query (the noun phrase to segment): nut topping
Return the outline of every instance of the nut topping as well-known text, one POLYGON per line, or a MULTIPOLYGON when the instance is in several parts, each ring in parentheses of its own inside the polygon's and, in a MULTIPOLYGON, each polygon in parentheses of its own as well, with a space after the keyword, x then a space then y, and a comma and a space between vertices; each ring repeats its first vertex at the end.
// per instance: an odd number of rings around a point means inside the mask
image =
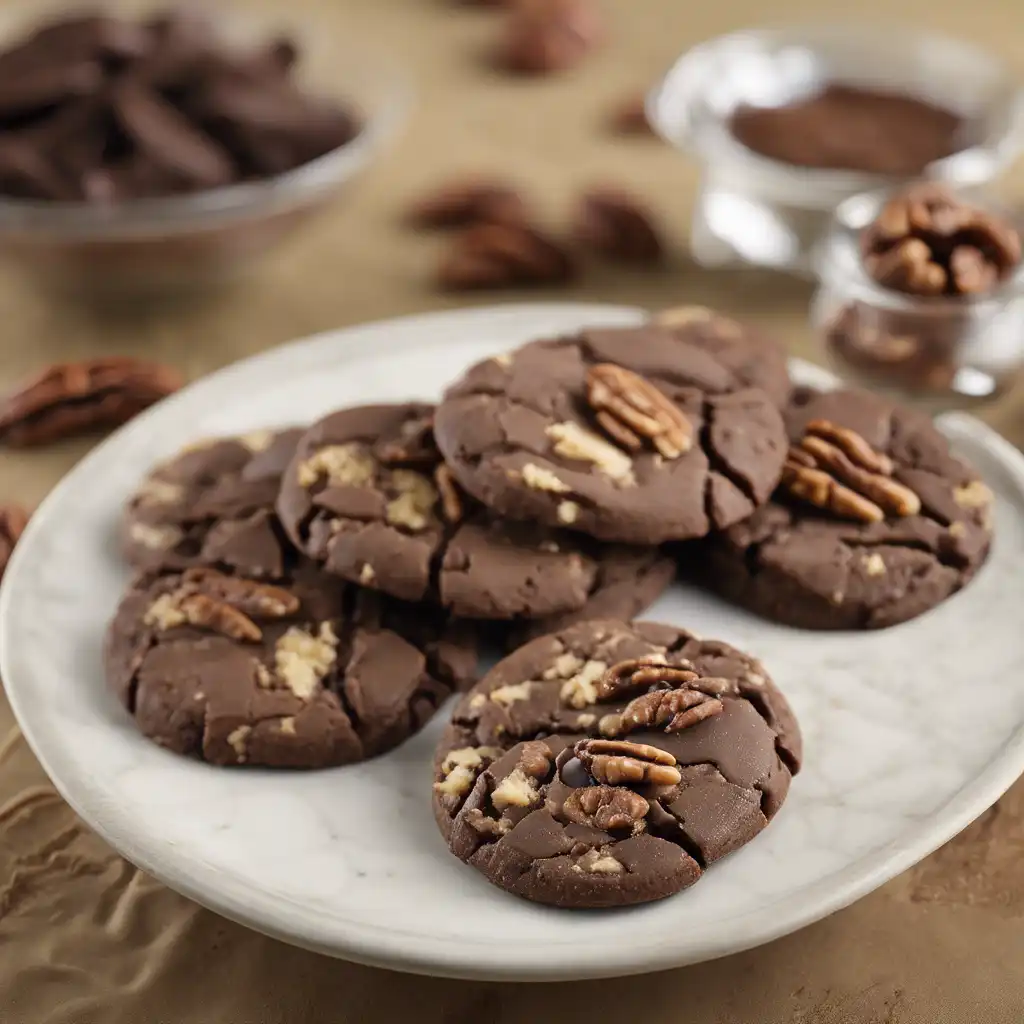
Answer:
POLYGON ((663 683, 668 683, 674 686, 683 685, 697 679, 699 674, 684 666, 678 667, 668 666, 663 654, 652 654, 640 658, 627 660, 614 664, 598 681, 595 687, 596 700, 604 701, 616 699, 624 694, 663 683))
POLYGON ((1021 240, 1013 225, 980 208, 963 201, 944 185, 931 182, 916 185, 890 199, 861 237, 865 266, 874 279, 884 286, 913 295, 930 296, 950 295, 957 296, 981 294, 992 290, 1020 263, 1021 240))
POLYGON ((619 831, 628 830, 635 833, 642 830, 644 818, 650 807, 649 802, 643 797, 629 790, 610 786, 594 786, 574 790, 566 799, 562 808, 564 815, 571 822, 596 828, 606 831, 619 831))
POLYGON ((246 615, 225 602, 216 600, 201 593, 194 593, 181 596, 177 606, 186 623, 219 633, 231 639, 246 642, 259 642, 262 638, 262 629, 246 615))
POLYGON ((575 423, 567 421, 552 424, 546 428, 546 433, 553 442, 553 449, 555 453, 569 460, 591 462, 604 474, 621 485, 628 486, 635 484, 632 459, 623 451, 575 423))
POLYGON ((458 523, 463 517, 463 502, 450 468, 443 463, 435 469, 434 480, 440 499, 442 513, 445 520, 449 523, 458 523))
POLYGON ((299 598, 287 589, 237 577, 231 577, 207 568, 194 568, 185 572, 183 579, 187 587, 195 587, 202 593, 225 602, 247 614, 262 618, 282 618, 296 613, 300 606, 299 598))
POLYGON ((823 421, 813 421, 807 425, 805 435, 800 444, 790 449, 782 475, 782 486, 793 496, 839 516, 863 522, 881 522, 888 515, 903 517, 919 514, 921 506, 920 498, 910 489, 891 478, 893 467, 890 459, 870 448, 864 439, 854 432, 823 421))
POLYGON ((587 381, 587 397, 599 424, 614 440, 630 451, 638 451, 647 440, 663 458, 674 459, 689 451, 693 445, 693 426, 682 410, 656 387, 639 375, 621 366, 607 363, 594 366, 589 371, 587 381))
POLYGON ((651 745, 617 740, 585 739, 576 743, 574 752, 591 776, 600 784, 612 786, 638 784, 664 785, 668 786, 677 785, 681 780, 681 774, 676 766, 676 759, 669 753, 651 745))
POLYGON ((440 228, 461 227, 479 223, 519 223, 525 219, 526 214, 524 201, 516 189, 504 181, 475 178, 448 182, 417 200, 408 212, 409 224, 419 228, 440 228))
POLYGON ((638 697, 629 703, 618 718, 617 728, 612 729, 612 723, 605 723, 602 730, 605 735, 623 735, 635 730, 663 726, 666 733, 679 732, 704 720, 722 713, 724 705, 720 699, 695 689, 656 690, 638 697))

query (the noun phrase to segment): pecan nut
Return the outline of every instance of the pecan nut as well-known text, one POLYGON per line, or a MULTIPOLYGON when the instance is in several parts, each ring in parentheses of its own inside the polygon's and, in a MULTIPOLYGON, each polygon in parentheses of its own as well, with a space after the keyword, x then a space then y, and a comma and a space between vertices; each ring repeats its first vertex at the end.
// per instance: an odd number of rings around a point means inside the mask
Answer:
POLYGON ((14 549, 28 522, 29 514, 22 506, 15 504, 8 504, 0 507, 0 580, 2 578, 14 549))
POLYGON ((596 413, 596 420, 609 435, 628 450, 635 451, 641 448, 646 439, 663 458, 676 459, 693 448, 695 429, 685 413, 653 384, 634 372, 616 364, 604 363, 589 368, 587 379, 587 400, 596 413))
POLYGON ((197 592, 181 595, 177 603, 178 609, 188 624, 207 629, 237 641, 255 643, 262 639, 262 630, 250 617, 227 603, 197 592))
POLYGON ((681 777, 675 757, 668 752, 647 744, 641 744, 618 740, 585 739, 577 742, 574 749, 575 754, 589 774, 600 784, 611 786, 643 784, 672 786, 680 783, 681 777))
POLYGON ((479 223, 522 223, 526 218, 526 209, 521 195, 513 187, 499 180, 468 179, 449 183, 423 196, 413 204, 408 213, 407 220, 414 228, 439 228, 463 227, 479 223))
POLYGON ((917 184, 890 199, 860 237, 866 269, 879 284, 907 293, 925 296, 981 294, 990 291, 1019 264, 1021 257, 1020 237, 1013 225, 985 210, 964 201, 948 188, 938 183, 917 184))
POLYGON ((463 518, 463 501, 460 491, 449 466, 442 464, 435 469, 434 480, 439 495, 442 513, 445 520, 450 524, 458 523, 463 518))
POLYGON ((239 577, 232 577, 208 568, 194 568, 186 571, 183 578, 185 589, 226 603, 243 613, 260 618, 283 618, 296 613, 300 606, 299 598, 293 593, 283 588, 239 577))
POLYGON ((526 286, 559 285, 574 277, 575 268, 569 253, 558 243, 541 232, 526 225, 479 224, 468 229, 455 239, 452 247, 442 262, 439 272, 439 284, 446 290, 465 290, 526 286))
POLYGON ((638 658, 625 660, 612 665, 594 684, 596 699, 600 701, 614 700, 625 694, 667 682, 674 686, 684 685, 698 679, 698 675, 687 662, 677 666, 669 666, 663 655, 655 654, 638 658))
POLYGON ((592 786, 573 790, 563 803, 562 812, 570 822, 600 829, 604 831, 628 831, 635 833, 642 830, 644 819, 650 808, 649 802, 642 796, 629 790, 611 786, 592 786))
POLYGON ((869 523, 882 521, 889 515, 903 517, 919 514, 921 507, 920 497, 908 487, 892 479, 893 465, 888 457, 873 450, 859 434, 825 421, 813 421, 806 426, 804 438, 789 450, 783 471, 781 486, 793 496, 841 517, 869 523))
POLYGON ((656 690, 640 696, 630 702, 614 722, 602 722, 602 732, 606 735, 623 735, 636 730, 663 726, 666 733, 679 732, 723 712, 725 706, 720 699, 697 689, 681 688, 672 690, 656 690))
POLYGON ((518 0, 507 16, 495 55, 496 64, 504 69, 522 73, 537 74, 568 69, 580 63, 599 43, 604 31, 601 20, 592 0, 518 0))
POLYGON ((79 362, 53 365, 6 398, 0 408, 0 440, 11 446, 25 447, 42 444, 99 428, 117 426, 127 421, 146 408, 180 388, 183 382, 177 371, 159 364, 115 356, 79 362))
POLYGON ((653 265, 661 262, 665 254, 665 246, 650 211, 638 201, 623 191, 615 189, 595 189, 582 195, 576 216, 574 234, 580 244, 615 262, 638 265, 653 265))

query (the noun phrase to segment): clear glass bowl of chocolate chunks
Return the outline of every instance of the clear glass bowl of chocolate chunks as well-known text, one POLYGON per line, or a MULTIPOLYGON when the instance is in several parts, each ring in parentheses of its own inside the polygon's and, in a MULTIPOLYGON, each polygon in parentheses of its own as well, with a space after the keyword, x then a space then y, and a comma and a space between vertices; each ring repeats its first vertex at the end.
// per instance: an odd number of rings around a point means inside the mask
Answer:
POLYGON ((647 115, 656 132, 702 164, 701 186, 692 220, 691 245, 696 260, 706 265, 760 265, 811 276, 813 247, 827 229, 834 207, 849 196, 921 177, 939 178, 959 186, 989 184, 1022 151, 1024 111, 1020 84, 994 56, 965 42, 924 31, 886 25, 820 24, 740 31, 708 41, 683 54, 648 98, 647 115))
POLYGON ((32 3, 0 18, 0 255, 45 283, 94 298, 156 293, 208 285, 243 270, 316 211, 375 156, 402 119, 407 97, 401 77, 361 47, 338 46, 310 31, 308 40, 280 25, 221 11, 214 20, 203 13, 152 6, 150 14, 130 15, 59 5, 48 16, 32 3))

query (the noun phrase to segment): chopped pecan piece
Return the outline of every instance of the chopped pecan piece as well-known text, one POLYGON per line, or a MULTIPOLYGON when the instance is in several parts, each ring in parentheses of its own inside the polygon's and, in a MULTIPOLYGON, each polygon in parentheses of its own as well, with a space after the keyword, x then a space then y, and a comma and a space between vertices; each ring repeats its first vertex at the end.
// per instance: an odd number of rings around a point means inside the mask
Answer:
POLYGON ((597 421, 607 433, 627 450, 637 451, 647 440, 663 458, 675 459, 692 449, 694 434, 693 426, 683 411, 652 383, 630 370, 614 364, 604 363, 589 368, 587 379, 587 396, 589 404, 595 411, 597 421))
POLYGON ((450 468, 443 463, 436 468, 434 476, 435 483, 440 499, 442 512, 445 520, 450 523, 458 523, 463 517, 463 504, 461 495, 450 468))
POLYGON ((673 686, 683 685, 699 678, 697 673, 686 667, 689 663, 669 667, 663 654, 654 654, 635 659, 629 659, 612 665, 595 684, 596 698, 601 701, 617 699, 626 693, 630 693, 662 683, 667 683, 673 686))
POLYGON ((96 429, 117 426, 127 421, 146 408, 180 388, 182 384, 181 376, 172 368, 127 357, 113 356, 79 362, 53 365, 6 398, 0 408, 0 440, 9 445, 23 447, 42 444, 96 429))
POLYGON ((1014 226, 991 213, 960 198, 946 186, 936 183, 926 183, 913 186, 890 199, 862 234, 861 243, 867 270, 880 284, 906 293, 925 296, 981 294, 990 291, 1019 264, 1021 256, 1020 236, 1014 226))
POLYGON ((519 0, 509 11, 495 56, 496 62, 500 67, 517 72, 537 74, 567 69, 581 62, 597 44, 603 33, 601 20, 592 0, 519 0))
POLYGON ((659 263, 664 258, 665 246, 655 225, 653 215, 636 199, 620 189, 603 188, 591 190, 582 196, 576 216, 574 234, 582 246, 589 248, 613 261, 627 264, 648 265, 659 263))
POLYGON ((526 225, 479 224, 466 230, 455 239, 439 270, 439 282, 446 290, 465 290, 525 286, 558 285, 570 280, 575 271, 570 255, 561 245, 541 232, 526 225))
POLYGON ((3 575, 15 547, 28 522, 29 514, 23 507, 12 503, 0 507, 0 580, 3 575))
POLYGON ((488 180, 472 178, 448 183, 425 195, 412 205, 407 218, 411 225, 420 228, 438 228, 463 227, 479 223, 522 223, 526 218, 525 204, 520 194, 511 186, 499 180, 488 180))
POLYGON ((562 810, 568 821, 608 831, 621 831, 628 830, 635 833, 642 830, 644 819, 650 806, 645 798, 629 790, 611 786, 594 786, 573 790, 565 800, 562 810))
POLYGON ((676 759, 669 753, 651 745, 617 740, 584 739, 576 743, 574 752, 588 772, 600 784, 612 786, 636 784, 667 785, 677 785, 682 777, 676 765, 676 759))
POLYGON ((875 451, 855 432, 824 421, 815 421, 807 425, 805 435, 798 445, 790 449, 783 471, 782 486, 792 495, 838 516, 864 522, 878 522, 884 520, 887 514, 901 517, 919 514, 921 506, 920 498, 909 488, 891 478, 894 466, 886 456, 875 451))

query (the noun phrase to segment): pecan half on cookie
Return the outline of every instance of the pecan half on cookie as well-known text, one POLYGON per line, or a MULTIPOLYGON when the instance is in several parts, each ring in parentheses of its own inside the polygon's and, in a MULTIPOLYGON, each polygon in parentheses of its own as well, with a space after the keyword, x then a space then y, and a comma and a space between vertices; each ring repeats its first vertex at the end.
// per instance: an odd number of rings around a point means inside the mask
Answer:
POLYGON ((587 622, 531 642, 501 662, 461 700, 436 751, 434 813, 452 852, 496 885, 525 898, 564 907, 604 907, 638 903, 665 897, 696 882, 707 866, 755 837, 779 811, 801 759, 800 733, 789 707, 758 661, 721 642, 698 639, 684 630, 654 623, 587 622))
POLYGON ((843 390, 821 394, 803 388, 796 393, 786 416, 791 445, 781 484, 772 500, 749 518, 688 552, 682 563, 709 587, 770 619, 805 628, 826 629, 882 628, 906 621, 935 607, 968 583, 986 559, 991 541, 993 494, 974 469, 952 455, 948 443, 925 414, 888 403, 865 392, 843 390))

